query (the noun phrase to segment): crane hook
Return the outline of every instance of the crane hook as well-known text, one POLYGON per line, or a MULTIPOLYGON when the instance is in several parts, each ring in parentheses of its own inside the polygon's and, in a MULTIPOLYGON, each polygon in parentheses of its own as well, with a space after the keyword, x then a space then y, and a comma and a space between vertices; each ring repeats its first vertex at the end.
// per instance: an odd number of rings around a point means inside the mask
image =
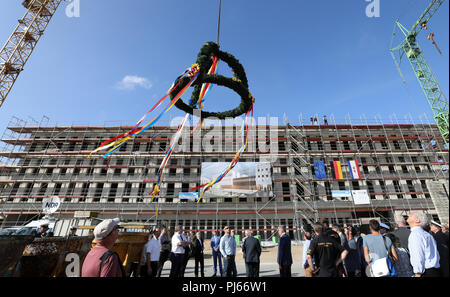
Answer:
POLYGON ((440 54, 442 57, 442 53, 434 39, 434 34, 432 31, 427 37, 427 39, 432 41, 433 45, 435 45, 435 46, 437 50, 440 54))

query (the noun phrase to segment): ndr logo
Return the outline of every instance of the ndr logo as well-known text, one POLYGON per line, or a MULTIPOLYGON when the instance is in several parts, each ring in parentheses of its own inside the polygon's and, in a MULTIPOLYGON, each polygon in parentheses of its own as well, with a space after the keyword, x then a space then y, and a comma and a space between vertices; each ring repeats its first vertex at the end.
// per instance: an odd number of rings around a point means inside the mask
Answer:
POLYGON ((43 207, 44 212, 49 213, 53 213, 58 209, 60 205, 60 201, 59 197, 50 197, 52 198, 47 198, 43 200, 42 209, 43 207))
POLYGON ((44 208, 57 208, 59 205, 59 203, 51 202, 47 202, 46 204, 45 202, 44 208))

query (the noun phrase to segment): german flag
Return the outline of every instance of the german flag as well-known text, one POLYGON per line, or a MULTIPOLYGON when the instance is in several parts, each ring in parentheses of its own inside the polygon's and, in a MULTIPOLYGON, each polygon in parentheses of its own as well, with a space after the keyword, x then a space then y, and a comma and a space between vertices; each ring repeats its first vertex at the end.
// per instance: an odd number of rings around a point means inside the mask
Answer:
POLYGON ((331 161, 332 173, 334 178, 340 180, 338 179, 343 179, 343 175, 341 167, 341 162, 339 161, 333 161, 332 163, 331 161))

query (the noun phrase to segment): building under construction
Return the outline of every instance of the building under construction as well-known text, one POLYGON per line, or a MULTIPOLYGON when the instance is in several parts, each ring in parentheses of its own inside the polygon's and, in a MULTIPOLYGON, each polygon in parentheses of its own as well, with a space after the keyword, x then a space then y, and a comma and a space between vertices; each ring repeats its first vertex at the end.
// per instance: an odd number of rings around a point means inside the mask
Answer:
MULTIPOLYGON (((306 122, 302 118, 295 124, 286 119, 282 126, 258 125, 253 142, 238 162, 270 162, 271 196, 205 196, 200 203, 179 198, 179 192, 187 192, 200 185, 202 164, 206 162, 231 162, 241 138, 240 127, 222 127, 224 133, 218 138, 213 137, 206 142, 213 147, 209 150, 192 145, 200 142, 192 134, 189 149, 174 153, 165 169, 159 195, 153 204, 149 204, 149 194, 157 180, 158 169, 176 128, 167 126, 153 127, 119 149, 110 159, 103 159, 100 154, 86 158, 103 141, 128 131, 133 127, 118 125, 53 125, 29 122, 13 118, 2 136, 0 150, 0 223, 2 227, 20 225, 42 216, 42 200, 47 197, 58 196, 62 203, 55 215, 58 219, 73 218, 75 211, 99 212, 99 218, 119 217, 124 222, 152 222, 174 226, 179 223, 186 229, 203 231, 208 239, 211 230, 228 225, 240 234, 247 229, 253 230, 264 239, 271 239, 278 224, 286 225, 293 238, 300 240, 301 230, 321 217, 340 224, 365 224, 369 218, 378 218, 384 222, 392 223, 395 214, 406 215, 413 210, 426 212, 433 220, 448 220, 448 147, 444 145, 437 126, 424 117, 414 121, 410 116, 400 120, 393 116, 388 121, 377 118, 368 120, 363 116, 354 121, 348 116, 343 120, 336 120, 331 116, 324 122, 306 122), (368 201, 357 204, 355 192, 367 192, 368 201), (350 164, 357 164, 356 171, 352 171, 350 164)), ((208 135, 208 128, 204 128, 202 135, 208 135)))

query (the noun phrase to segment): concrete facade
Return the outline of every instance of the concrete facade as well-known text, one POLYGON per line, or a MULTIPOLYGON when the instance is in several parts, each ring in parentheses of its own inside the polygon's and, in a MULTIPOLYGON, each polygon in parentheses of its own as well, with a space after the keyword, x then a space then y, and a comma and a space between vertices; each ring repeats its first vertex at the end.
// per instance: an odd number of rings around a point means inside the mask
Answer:
MULTIPOLYGON (((176 127, 156 127, 147 131, 114 153, 109 161, 101 158, 100 153, 86 158, 103 141, 129 131, 131 127, 55 126, 51 127, 9 126, 3 136, 3 146, 0 150, 0 212, 4 219, 0 222, 4 227, 23 223, 39 215, 43 197, 59 196, 63 203, 56 215, 60 218, 71 218, 76 210, 100 211, 100 218, 119 216, 124 221, 153 221, 170 225, 181 224, 187 229, 202 230, 208 238, 211 230, 227 224, 241 233, 246 229, 253 229, 265 239, 269 239, 279 224, 287 225, 293 237, 300 240, 300 230, 320 217, 342 224, 359 224, 361 218, 377 217, 386 222, 392 222, 394 214, 407 215, 411 210, 424 211, 438 221, 444 212, 437 210, 432 198, 438 194, 447 199, 447 220, 448 216, 448 149, 444 145, 435 125, 420 124, 312 125, 293 126, 289 125, 279 127, 258 126, 247 151, 241 155, 240 162, 271 162, 273 197, 230 198, 214 197, 204 199, 199 204, 178 199, 178 193, 200 186, 201 162, 230 162, 241 142, 241 127, 222 127, 222 136, 208 138, 208 150, 200 149, 200 140, 192 136, 187 150, 173 153, 164 172, 160 195, 155 203, 149 204, 149 194, 157 180, 157 172, 176 127), (370 196, 370 205, 355 205, 351 198, 333 198, 332 190, 367 190, 370 196), (360 165, 361 179, 351 179, 347 163, 356 159, 360 165), (313 161, 324 161, 327 179, 316 179, 313 161), (338 160, 342 163, 343 180, 333 178, 330 163, 338 160), (445 186, 442 192, 434 193, 430 185, 433 181, 445 186), (155 216, 155 205, 160 215, 155 216)), ((202 135, 211 135, 206 128, 202 135)))

